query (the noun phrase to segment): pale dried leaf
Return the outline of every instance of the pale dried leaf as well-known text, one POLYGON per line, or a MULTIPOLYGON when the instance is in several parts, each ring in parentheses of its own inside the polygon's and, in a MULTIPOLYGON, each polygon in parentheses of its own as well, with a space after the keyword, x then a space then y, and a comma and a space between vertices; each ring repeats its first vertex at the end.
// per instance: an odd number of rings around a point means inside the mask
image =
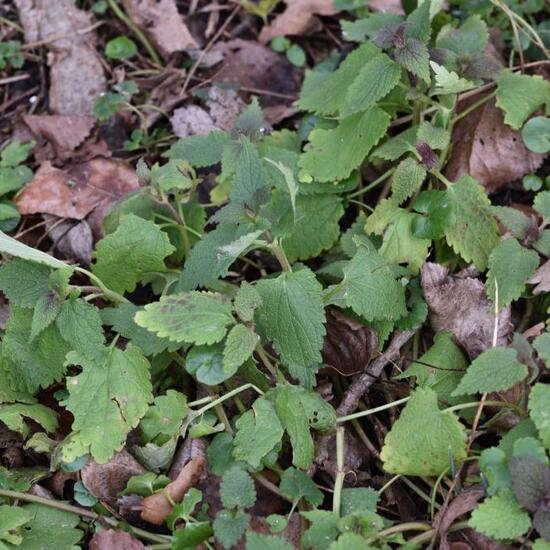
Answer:
POLYGON ((98 464, 92 458, 81 471, 82 482, 86 487, 95 497, 112 505, 116 503, 118 493, 124 490, 130 477, 144 474, 145 470, 127 451, 123 450, 113 456, 111 460, 104 464, 98 464))
POLYGON ((50 66, 50 87, 49 96, 50 110, 59 115, 93 115, 93 109, 96 98, 106 89, 106 81, 101 61, 94 47, 96 33, 87 29, 93 24, 90 14, 76 8, 74 0, 14 0, 19 12, 19 17, 24 29, 26 42, 47 41, 55 37, 62 37, 47 43, 50 54, 48 58, 50 66))
MULTIPOLYGON (((449 331, 453 333, 458 344, 464 348, 472 360, 482 352, 492 346, 494 327, 494 307, 488 299, 485 286, 479 279, 472 277, 451 276, 448 269, 435 263, 426 263, 422 270, 422 285, 424 296, 428 305, 430 322, 435 332, 449 331)), ((510 308, 506 307, 500 313, 498 319, 497 345, 506 346, 511 331, 510 318, 510 308)))
POLYGON ((181 138, 193 135, 207 135, 216 129, 212 118, 208 112, 199 106, 193 105, 187 107, 176 109, 170 119, 173 131, 177 137, 181 138))
POLYGON ((272 21, 269 25, 264 27, 260 33, 259 40, 263 43, 269 42, 274 36, 283 35, 301 35, 307 33, 315 22, 315 15, 329 16, 339 12, 334 6, 332 0, 285 0, 286 9, 272 21))
POLYGON ((146 548, 140 541, 135 538, 128 532, 111 529, 108 529, 94 534, 89 543, 89 550, 141 550, 146 548))
MULTIPOLYGON (((468 174, 484 185, 487 191, 491 192, 508 183, 518 179, 526 174, 535 172, 542 164, 544 156, 530 151, 525 147, 520 132, 512 130, 509 126, 505 125, 502 111, 496 107, 494 98, 460 120, 455 127, 453 134, 453 151, 445 172, 446 176, 452 181, 456 181, 461 177, 468 174)), ((478 101, 480 96, 474 96, 471 101, 478 101)), ((467 108, 470 103, 465 103, 462 108, 467 108)))
POLYGON ((175 0, 121 0, 128 15, 138 26, 143 28, 160 52, 164 56, 180 51, 197 48, 198 44, 189 31, 178 11, 175 0))
POLYGON ((388 12, 403 15, 404 11, 401 4, 401 0, 369 0, 368 6, 372 11, 377 12, 388 12))
POLYGON ((48 235, 53 242, 55 247, 65 258, 74 260, 83 265, 90 265, 92 256, 92 252, 94 241, 92 231, 89 223, 85 220, 77 222, 66 220, 61 221, 61 219, 55 216, 44 214, 48 235))
POLYGON ((548 260, 538 268, 538 269, 535 273, 528 281, 530 284, 534 284, 538 285, 533 289, 533 294, 538 294, 550 291, 550 260, 548 260))

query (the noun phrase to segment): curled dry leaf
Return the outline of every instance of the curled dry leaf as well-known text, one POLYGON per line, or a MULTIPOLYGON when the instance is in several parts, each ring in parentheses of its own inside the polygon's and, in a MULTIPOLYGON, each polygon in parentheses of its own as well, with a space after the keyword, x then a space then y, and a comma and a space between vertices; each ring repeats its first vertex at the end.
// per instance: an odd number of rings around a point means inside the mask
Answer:
POLYGON ((100 500, 112 505, 116 503, 118 493, 124 490, 130 477, 144 474, 145 470, 125 449, 122 452, 116 453, 110 461, 104 464, 99 464, 92 459, 83 468, 81 474, 82 482, 93 495, 100 500))
POLYGON ((138 179, 134 169, 128 164, 120 160, 98 158, 82 163, 70 165, 62 170, 52 166, 50 162, 43 162, 33 179, 21 192, 16 200, 19 211, 23 214, 45 213, 64 218, 83 219, 94 211, 89 221, 96 236, 101 221, 119 199, 139 187, 138 179))
POLYGON ((95 32, 91 31, 92 19, 90 14, 76 8, 74 0, 14 0, 24 29, 26 42, 46 41, 49 49, 50 79, 49 101, 51 111, 60 115, 93 115, 93 109, 96 98, 106 89, 106 81, 100 60, 94 48, 95 32))
POLYGON ((341 374, 348 376, 355 374, 364 370, 373 356, 377 352, 378 344, 376 333, 359 322, 335 309, 330 308, 327 313, 326 333, 322 353, 324 363, 341 374))
POLYGON ((89 550, 143 550, 146 548, 140 541, 135 538, 128 532, 111 529, 108 529, 94 534, 89 543, 89 550))
POLYGON ((141 519, 150 523, 158 525, 162 525, 172 510, 172 502, 176 503, 180 502, 188 490, 199 482, 205 463, 204 458, 195 458, 188 462, 182 469, 177 478, 166 486, 163 491, 144 498, 141 504, 141 519), (170 496, 171 502, 167 497, 166 492, 170 496))
POLYGON ((56 249, 65 257, 76 261, 84 265, 88 265, 91 263, 94 240, 91 228, 89 224, 86 220, 77 221, 71 220, 65 220, 45 213, 44 218, 46 222, 46 230, 56 249))
POLYGON ((537 285, 533 290, 533 294, 539 294, 550 291, 550 260, 548 260, 540 266, 532 277, 527 281, 531 284, 537 285))
POLYGON ((512 550, 517 546, 512 546, 492 540, 484 535, 470 528, 459 532, 460 536, 466 538, 470 544, 470 548, 474 550, 512 550))
MULTIPOLYGON (((525 147, 520 132, 512 130, 509 126, 505 125, 502 111, 496 107, 495 100, 491 99, 458 122, 454 129, 452 141, 454 145, 451 157, 445 171, 446 176, 452 181, 456 181, 461 177, 468 174, 476 179, 484 185, 488 192, 492 192, 502 186, 538 169, 542 164, 544 156, 530 151, 525 147)), ((474 96, 462 105, 463 110, 474 102, 479 100, 479 96, 474 96)))
MULTIPOLYGON (((471 359, 475 358, 482 352, 492 346, 493 335, 495 323, 493 305, 488 299, 485 286, 479 279, 467 276, 459 277, 450 275, 448 269, 435 263, 425 263, 422 269, 422 286, 425 298, 428 305, 430 322, 435 332, 450 331, 454 334, 457 343, 463 347, 471 359)), ((500 312, 498 318, 498 325, 497 344, 505 346, 511 331, 510 316, 510 308, 506 307, 500 312)))
POLYGON ((315 23, 315 15, 321 15, 326 16, 333 15, 339 11, 333 4, 332 0, 285 0, 286 9, 279 15, 267 26, 262 29, 259 38, 261 42, 266 43, 270 41, 274 36, 283 35, 301 35, 307 33, 315 23))
MULTIPOLYGON (((205 461, 207 445, 205 439, 194 439, 189 437, 185 439, 184 443, 179 447, 174 456, 171 467, 168 474, 171 480, 175 480, 178 476, 183 468, 190 460, 200 458, 205 461)), ((202 476, 203 479, 207 477, 207 471, 205 466, 202 476)))
POLYGON ((163 56, 169 55, 176 52, 197 48, 198 45, 188 29, 178 11, 175 0, 121 0, 128 15, 138 26, 143 28, 163 56))

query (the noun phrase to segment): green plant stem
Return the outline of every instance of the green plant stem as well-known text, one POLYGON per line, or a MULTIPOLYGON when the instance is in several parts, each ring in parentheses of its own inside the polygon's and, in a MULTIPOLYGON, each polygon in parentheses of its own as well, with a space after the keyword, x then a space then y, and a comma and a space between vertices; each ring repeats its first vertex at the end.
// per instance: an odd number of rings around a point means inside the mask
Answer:
POLYGON ((281 267, 284 272, 292 272, 292 268, 285 253, 283 249, 275 239, 270 245, 270 248, 277 259, 281 267))
POLYGON ((371 190, 376 187, 382 183, 394 173, 397 167, 392 167, 366 186, 348 195, 347 198, 353 198, 361 195, 371 190))
POLYGON ((198 410, 192 412, 193 417, 197 417, 203 414, 207 411, 213 408, 236 395, 248 389, 254 389, 259 395, 264 395, 264 392, 251 383, 248 383, 243 385, 212 401, 198 410))
POLYGON ((355 413, 337 418, 337 423, 343 423, 353 419, 359 418, 371 415, 378 412, 397 406, 408 401, 411 397, 406 397, 401 399, 384 405, 356 413, 355 413))
POLYGON ((124 303, 129 304, 132 303, 120 294, 107 288, 105 284, 95 275, 91 272, 83 268, 74 265, 74 270, 83 274, 87 276, 102 292, 105 297, 106 298, 116 303, 124 303))
POLYGON ((258 344, 255 350, 265 366, 274 378, 276 380, 278 376, 278 372, 275 366, 271 362, 268 357, 267 354, 261 345, 262 344, 258 344))
MULTIPOLYGON (((427 503, 431 505, 432 503, 431 497, 410 480, 407 477, 403 476, 402 481, 414 492, 427 503)), ((433 504, 438 510, 440 507, 440 505, 434 502, 433 504)))
POLYGON ((134 534, 138 537, 148 541, 159 543, 167 543, 171 538, 163 535, 157 535, 109 517, 103 516, 92 511, 88 510, 62 502, 24 493, 8 490, 0 489, 0 496, 4 497, 38 504, 91 519, 95 521, 101 521, 106 523, 113 527, 119 527, 123 525, 129 529, 134 534))
POLYGON ((430 525, 426 523, 416 522, 405 522, 407 523, 402 523, 381 531, 376 534, 365 541, 365 544, 369 544, 379 539, 399 533, 410 531, 421 531, 432 532, 433 530, 430 525))
MULTIPOLYGON (((484 401, 484 406, 490 406, 502 408, 507 408, 514 409, 518 414, 522 414, 521 408, 516 405, 509 403, 505 401, 484 401)), ((447 408, 442 411, 444 412, 453 412, 465 409, 478 407, 480 404, 479 400, 474 402, 471 402, 458 404, 447 408)))
POLYGON ((150 55, 155 64, 162 66, 162 63, 157 53, 144 34, 130 19, 118 5, 116 0, 106 0, 113 12, 136 36, 150 55))
POLYGON ((394 476, 387 482, 378 490, 378 495, 382 495, 389 487, 399 479, 401 478, 401 474, 398 474, 394 476))
MULTIPOLYGON (((411 546, 418 545, 430 541, 436 529, 431 529, 423 533, 412 538, 407 541, 411 546)), ((462 522, 459 522, 451 526, 447 531, 450 532, 458 531, 469 527, 467 520, 462 522)))
POLYGON ((340 516, 341 508, 341 497, 345 474, 344 467, 344 456, 345 448, 344 437, 345 431, 343 426, 338 426, 336 433, 336 446, 337 472, 334 483, 333 502, 333 512, 338 516, 340 516))
POLYGON ((475 102, 452 118, 451 122, 452 128, 460 120, 465 117, 485 103, 491 99, 496 96, 496 91, 489 94, 482 97, 482 98, 475 102))

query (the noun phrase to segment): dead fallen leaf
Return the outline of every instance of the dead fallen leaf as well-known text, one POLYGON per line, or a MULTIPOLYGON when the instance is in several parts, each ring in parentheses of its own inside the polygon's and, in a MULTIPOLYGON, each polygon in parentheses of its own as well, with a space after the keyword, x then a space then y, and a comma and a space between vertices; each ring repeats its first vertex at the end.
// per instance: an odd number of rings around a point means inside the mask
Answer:
POLYGON ((141 550, 146 548, 140 541, 135 538, 128 532, 111 529, 108 529, 94 534, 89 543, 89 550, 141 550))
POLYGON ((287 8, 268 25, 264 27, 259 36, 259 40, 264 44, 269 42, 274 36, 283 35, 301 35, 307 33, 311 28, 315 22, 315 15, 327 16, 336 14, 339 10, 334 7, 332 0, 284 0, 287 8))
POLYGON ((167 56, 176 52, 197 48, 198 44, 189 31, 178 11, 175 0, 121 0, 128 15, 138 26, 143 28, 163 56, 167 56))
POLYGON ((447 537, 447 532, 452 523, 461 516, 468 513, 474 509, 479 501, 485 494, 485 490, 480 486, 473 486, 464 490, 452 500, 448 507, 444 509, 443 515, 439 511, 434 520, 434 526, 438 531, 440 535, 440 550, 450 550, 450 546, 447 537))
MULTIPOLYGON (((482 352, 492 346, 494 323, 493 306, 488 300, 484 283, 474 277, 450 275, 448 269, 438 264, 432 263, 425 263, 422 269, 422 285, 424 296, 428 305, 430 321, 434 332, 451 331, 454 335, 458 344, 464 348, 472 360, 482 352)), ((510 315, 510 307, 501 310, 498 319, 498 327, 497 344, 506 346, 511 330, 510 315)))
POLYGON ((188 462, 182 469, 177 478, 166 486, 163 491, 144 498, 141 503, 141 519, 150 523, 158 525, 162 525, 172 510, 172 506, 171 501, 176 503, 180 502, 189 489, 194 486, 199 482, 205 463, 204 458, 195 458, 188 462), (170 496, 171 502, 166 496, 166 492, 170 496))
MULTIPOLYGON (((179 475, 183 468, 190 460, 200 458, 205 461, 207 445, 205 439, 195 439, 188 437, 178 449, 175 454, 168 474, 171 480, 175 480, 179 475)), ((207 468, 205 467, 202 475, 203 479, 207 477, 207 468)))
POLYGON ((466 529, 458 532, 467 539, 470 544, 473 550, 513 550, 516 546, 513 547, 506 544, 497 542, 476 531, 473 529, 466 529))
POLYGON ((388 12, 403 15, 404 11, 402 7, 401 0, 369 0, 368 6, 372 11, 377 12, 388 12))
POLYGON ((34 176, 33 180, 21 191, 16 200, 18 208, 22 214, 48 213, 63 218, 83 219, 93 211, 93 218, 89 222, 96 236, 100 221, 120 198, 139 187, 138 179, 134 169, 124 161, 114 159, 96 158, 84 163, 69 165, 63 170, 53 167, 50 162, 44 162, 34 176))
POLYGON ((118 493, 125 489, 128 481, 132 476, 145 474, 145 470, 125 449, 113 456, 111 460, 104 464, 98 464, 92 459, 85 465, 81 472, 82 481, 86 488, 98 499, 112 505, 116 503, 118 493))
POLYGON ((50 73, 49 105, 52 112, 61 115, 74 115, 78 116, 93 115, 93 109, 96 98, 106 89, 106 80, 101 62, 94 48, 95 34, 90 28, 93 19, 90 14, 76 8, 74 0, 14 0, 24 29, 26 42, 48 41, 50 73))
POLYGON ((324 363, 343 375, 350 376, 364 370, 372 357, 378 349, 378 343, 376 333, 352 318, 332 308, 327 313, 327 329, 322 352, 324 363))
POLYGON ((540 266, 532 277, 528 281, 528 283, 537 285, 533 290, 533 294, 538 294, 550 291, 550 260, 548 260, 540 266))
POLYGON ((192 135, 206 135, 215 130, 216 127, 209 113, 201 107, 196 105, 192 105, 187 107, 181 108, 174 110, 173 114, 170 120, 173 129, 176 136, 180 138, 186 137, 192 135))
MULTIPOLYGON (((520 132, 514 131, 504 123, 502 111, 497 108, 493 98, 466 116, 456 124, 453 134, 453 151, 444 174, 453 182, 464 175, 469 174, 483 184, 489 193, 504 185, 520 178, 526 174, 534 172, 541 166, 545 156, 530 151, 525 147, 520 132)), ((479 96, 475 96, 461 107, 466 108, 474 101, 479 100, 479 96)))
POLYGON ((55 248, 66 258, 76 261, 84 266, 90 265, 94 240, 91 228, 89 224, 86 220, 76 221, 66 220, 51 215, 45 214, 46 228, 55 248))

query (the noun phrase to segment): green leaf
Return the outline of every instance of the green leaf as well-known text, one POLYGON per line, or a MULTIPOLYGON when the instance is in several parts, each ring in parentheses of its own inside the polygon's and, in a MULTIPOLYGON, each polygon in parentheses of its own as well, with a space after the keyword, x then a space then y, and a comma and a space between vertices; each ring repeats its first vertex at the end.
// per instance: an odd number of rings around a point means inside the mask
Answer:
POLYGON ((208 385, 216 385, 230 378, 237 371, 238 367, 225 368, 223 363, 224 357, 223 353, 224 349, 220 343, 208 346, 195 346, 187 353, 185 367, 188 373, 195 377, 201 383, 208 385))
POLYGON ((368 545, 363 537, 358 534, 354 533, 344 533, 335 541, 330 544, 329 550, 374 550, 375 547, 368 545))
POLYGON ((105 341, 100 314, 98 309, 85 301, 81 299, 75 299, 71 298, 63 303, 59 314, 56 320, 56 324, 62 337, 72 349, 88 357, 92 358, 101 353, 101 349, 105 341))
POLYGON ((29 156, 36 143, 33 141, 22 143, 16 140, 13 140, 2 149, 0 156, 0 168, 15 168, 26 160, 29 156))
POLYGON ((135 428, 148 409, 148 405, 153 399, 148 362, 138 348, 129 344, 125 351, 114 347, 102 348, 102 352, 92 359, 83 356, 76 352, 70 352, 67 357, 67 364, 82 366, 83 370, 79 375, 67 379, 67 388, 69 395, 63 404, 73 414, 74 418, 70 440, 63 448, 64 458, 74 458, 90 452, 98 463, 105 463, 118 451, 123 447, 128 433, 135 428))
POLYGON ((279 386, 274 392, 274 399, 276 410, 282 425, 289 435, 293 450, 293 463, 297 468, 306 469, 312 464, 314 449, 313 440, 310 433, 310 427, 319 430, 324 430, 334 426, 336 421, 334 409, 327 403, 320 398, 318 394, 309 391, 299 386, 279 386))
POLYGON ((59 381, 65 372, 64 362, 66 354, 70 349, 62 338, 56 326, 52 324, 41 332, 30 346, 30 339, 33 314, 31 310, 12 307, 10 317, 6 325, 6 330, 3 341, 2 358, 3 367, 9 376, 11 389, 28 392, 33 394, 40 388, 45 388, 55 381, 59 381))
POLYGON ((6 263, 0 267, 0 289, 4 293, 11 303, 21 307, 34 307, 40 298, 48 292, 50 271, 48 267, 25 260, 17 258, 6 263))
POLYGON ((475 179, 465 176, 447 189, 447 194, 454 212, 454 223, 446 228, 445 233, 447 241, 452 248, 467 262, 471 261, 482 271, 486 269, 489 257, 494 247, 499 244, 499 235, 497 225, 488 208, 490 202, 483 187, 475 179))
POLYGON ((420 40, 412 38, 407 38, 404 42, 403 46, 395 49, 395 59, 397 63, 429 84, 431 79, 430 74, 429 54, 428 49, 420 40))
POLYGON ((23 539, 23 532, 20 528, 31 521, 33 514, 25 509, 14 506, 0 505, 0 544, 2 544, 2 548, 8 549, 9 547, 5 543, 16 545, 19 545, 23 539))
POLYGON ((535 229, 535 224, 532 218, 516 208, 499 206, 491 206, 489 210, 498 218, 499 222, 506 226, 506 227, 516 239, 524 239, 529 233, 535 229))
POLYGON ((233 548, 234 546, 244 534, 250 522, 250 515, 242 511, 238 511, 235 513, 225 510, 221 510, 216 516, 213 523, 214 534, 217 539, 225 549, 233 548))
POLYGON ((175 390, 169 389, 165 395, 157 396, 141 420, 140 427, 145 441, 150 442, 156 439, 157 437, 162 436, 162 444, 178 434, 184 418, 187 416, 190 410, 187 404, 187 399, 185 395, 175 390))
POLYGON ((415 390, 391 430, 386 436, 381 455, 385 471, 396 474, 426 476, 437 476, 449 467, 449 455, 459 465, 466 457, 466 433, 464 427, 453 413, 439 410, 437 404, 437 395, 433 390, 420 388, 415 390))
POLYGON ((234 308, 236 313, 242 321, 249 322, 253 319, 255 310, 262 305, 262 300, 260 294, 256 288, 256 287, 245 281, 243 281, 240 286, 234 298, 234 308))
POLYGON ((352 21, 345 20, 341 20, 340 23, 342 30, 342 36, 345 41, 364 42, 369 38, 373 38, 383 28, 388 26, 399 25, 402 21, 402 16, 389 12, 379 12, 375 13, 369 13, 366 17, 352 21))
POLYGON ((52 292, 43 295, 39 298, 35 306, 31 326, 30 341, 34 340, 35 337, 52 323, 56 318, 61 308, 61 303, 58 297, 52 292))
POLYGON ((443 150, 449 145, 450 139, 450 134, 449 130, 435 126, 428 122, 424 122, 419 125, 417 133, 417 140, 428 144, 433 149, 443 150))
POLYGON ((459 58, 468 57, 476 53, 482 52, 487 46, 489 41, 489 35, 486 24, 478 13, 469 17, 458 29, 454 28, 450 25, 443 27, 436 39, 436 47, 453 51, 459 58))
POLYGON ((378 107, 374 107, 362 113, 358 113, 342 119, 337 127, 331 130, 317 129, 313 130, 309 137, 310 142, 306 145, 305 152, 299 157, 299 166, 303 172, 320 182, 326 182, 346 179, 362 162, 370 151, 385 134, 391 118, 378 107))
POLYGON ((0 253, 47 266, 55 268, 71 268, 67 264, 37 249, 29 247, 0 231, 0 253))
POLYGON ((540 214, 547 220, 550 220, 550 191, 544 191, 538 193, 535 198, 533 205, 534 209, 540 214))
POLYGON ((532 118, 526 122, 521 131, 523 142, 529 150, 540 154, 544 154, 550 152, 550 118, 541 116, 537 116, 532 118))
POLYGON ((124 495, 133 494, 144 496, 149 496, 159 490, 164 488, 170 481, 169 477, 162 475, 158 475, 153 472, 148 472, 141 475, 134 475, 129 479, 123 492, 124 495))
POLYGON ((407 17, 405 28, 405 36, 407 37, 414 38, 427 45, 431 35, 431 24, 430 20, 433 16, 431 3, 432 4, 436 5, 436 1, 431 2, 427 1, 423 2, 419 1, 417 6, 407 17))
POLYGON ((294 44, 287 50, 286 55, 287 59, 294 65, 297 67, 303 67, 307 61, 305 52, 301 47, 296 44, 294 44))
POLYGON ((520 505, 528 511, 535 512, 544 501, 550 494, 550 469, 547 464, 532 456, 515 456, 511 458, 509 466, 513 485, 513 493, 520 505))
POLYGON ((152 166, 150 173, 150 178, 153 185, 164 193, 179 190, 187 190, 193 186, 193 181, 189 174, 189 166, 186 161, 170 160, 167 163, 161 166, 157 163, 152 166))
POLYGON ((430 65, 435 75, 435 88, 434 93, 437 95, 441 95, 456 94, 475 88, 476 84, 473 82, 460 77, 456 72, 450 71, 442 65, 440 65, 433 61, 430 61, 430 65))
POLYGON ((375 252, 371 252, 361 246, 344 270, 346 289, 345 298, 347 305, 368 321, 379 320, 396 320, 406 314, 406 305, 404 288, 395 278, 385 259, 375 252))
POLYGON ((503 241, 493 249, 488 261, 487 288, 490 299, 495 302, 498 289, 498 302, 497 307, 499 311, 521 297, 527 281, 535 272, 539 263, 539 257, 536 252, 523 248, 515 239, 511 238, 503 241))
POLYGON ((245 325, 241 324, 236 324, 229 332, 227 336, 223 353, 223 369, 228 372, 232 372, 239 367, 251 356, 259 341, 259 337, 245 325))
POLYGON ((281 441, 283 434, 283 429, 275 410, 274 406, 268 399, 260 398, 253 403, 252 410, 245 411, 236 422, 237 431, 234 439, 233 456, 236 460, 241 460, 248 463, 253 468, 259 468, 263 458, 271 452, 281 441))
POLYGON ((537 383, 532 388, 529 397, 528 406, 531 418, 536 426, 540 438, 546 449, 550 450, 550 385, 548 384, 537 383))
POLYGON ((220 486, 220 496, 223 506, 227 509, 232 509, 237 508, 244 509, 252 507, 256 501, 256 492, 254 482, 250 475, 239 466, 235 466, 224 473, 220 486))
POLYGON ((550 112, 550 84, 540 76, 536 75, 532 76, 508 71, 503 71, 497 78, 496 105, 505 112, 505 123, 518 131, 530 115, 544 104, 548 115, 550 112))
POLYGON ((262 279, 257 283, 256 288, 262 299, 262 305, 257 309, 256 316, 260 329, 273 344, 282 361, 290 370, 291 374, 297 373, 315 366, 321 362, 321 350, 325 333, 325 313, 321 298, 322 288, 312 271, 306 267, 298 271, 284 273, 273 279, 262 279))
POLYGON ((292 170, 281 162, 275 161, 266 157, 265 160, 271 164, 280 171, 286 184, 290 199, 294 216, 296 219, 296 197, 298 193, 298 187, 296 183, 294 175, 294 171, 292 170))
POLYGON ((479 458, 479 467, 488 483, 487 493, 491 496, 501 492, 511 490, 512 486, 512 482, 508 466, 508 458, 505 452, 501 449, 497 447, 492 447, 484 449, 479 458))
POLYGON ((311 524, 301 538, 301 542, 307 549, 316 550, 328 550, 332 541, 336 540, 340 533, 339 525, 341 520, 334 512, 330 512, 326 510, 315 510, 301 513, 311 524))
POLYGON ((207 135, 199 135, 189 136, 179 140, 171 146, 167 156, 171 159, 182 160, 188 161, 192 165, 199 168, 207 167, 221 162, 224 148, 231 140, 231 138, 226 132, 214 131, 207 135))
POLYGON ((426 176, 426 170, 415 160, 409 157, 400 162, 395 171, 392 180, 392 197, 398 205, 413 195, 420 189, 426 176))
POLYGON ((247 541, 246 550, 293 550, 295 547, 285 540, 279 537, 261 534, 250 531, 247 535, 247 541))
POLYGON ((477 357, 468 368, 466 373, 452 395, 456 396, 461 395, 499 391, 503 391, 512 387, 517 383, 525 379, 528 373, 527 367, 516 360, 517 351, 510 348, 495 347, 487 350, 477 357))
POLYGON ((283 472, 279 488, 282 494, 293 501, 296 502, 303 498, 312 505, 316 507, 320 506, 324 498, 324 494, 319 489, 314 481, 303 472, 292 467, 283 472))
POLYGON ((137 46, 131 39, 125 36, 120 36, 108 41, 105 48, 105 53, 108 58, 118 60, 128 59, 135 56, 137 53, 137 46))
POLYGON ((379 495, 377 491, 369 487, 356 487, 352 488, 344 488, 342 492, 341 507, 341 515, 344 516, 358 512, 367 511, 376 512, 379 495))
POLYGON ((108 287, 120 293, 133 291, 138 283, 145 276, 153 272, 164 272, 166 268, 163 260, 172 253, 175 249, 170 243, 168 236, 156 225, 151 221, 139 217, 133 214, 121 216, 119 226, 115 232, 106 236, 97 244, 95 253, 96 261, 92 268, 93 273, 99 277, 108 287))
POLYGON ((10 404, 0 405, 0 421, 4 423, 9 429, 21 433, 25 439, 29 432, 29 427, 24 423, 24 418, 30 418, 44 428, 46 432, 53 433, 57 430, 58 425, 57 416, 55 412, 47 407, 40 404, 31 404, 16 403, 10 404))
POLYGON ((412 126, 406 130, 390 138, 372 152, 371 156, 385 160, 392 161, 397 159, 406 153, 416 151, 415 146, 417 139, 418 126, 412 126))
POLYGON ((531 523, 528 513, 521 509, 521 508, 511 493, 508 492, 490 497, 483 502, 474 510, 468 523, 470 527, 496 540, 512 539, 524 534, 529 530, 531 523))
POLYGON ((136 312, 135 321, 138 325, 147 329, 161 337, 168 337, 171 341, 199 344, 212 344, 221 341, 227 332, 227 326, 233 323, 230 304, 221 300, 219 295, 205 292, 190 291, 190 292, 177 294, 161 297, 160 301, 146 305, 143 311, 136 312))
POLYGON ((543 360, 548 368, 550 368, 550 333, 546 332, 537 337, 533 342, 533 346, 539 355, 543 360))

